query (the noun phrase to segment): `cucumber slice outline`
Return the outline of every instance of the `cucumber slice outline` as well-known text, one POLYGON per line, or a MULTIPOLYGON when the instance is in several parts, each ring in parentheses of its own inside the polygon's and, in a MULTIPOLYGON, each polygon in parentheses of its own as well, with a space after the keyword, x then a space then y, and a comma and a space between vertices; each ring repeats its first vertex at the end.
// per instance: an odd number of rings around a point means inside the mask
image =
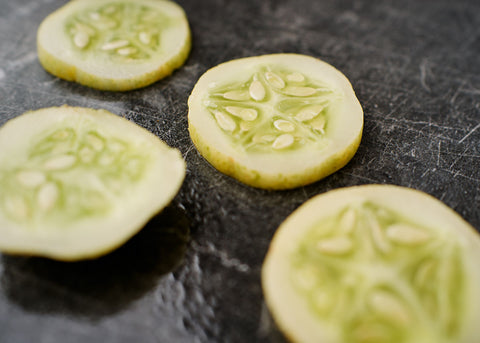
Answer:
MULTIPOLYGON (((191 34, 187 18, 182 8, 174 2, 166 0, 73 0, 46 17, 39 26, 37 34, 37 49, 39 61, 45 70, 58 77, 69 81, 73 81, 95 89, 111 91, 126 91, 147 86, 169 75, 184 64, 189 54, 191 47, 191 34), (77 37, 71 35, 65 30, 69 20, 74 14, 104 7, 109 4, 125 4, 135 6, 146 6, 154 9, 164 14, 169 21, 169 25, 159 33, 159 50, 148 59, 135 61, 126 59, 118 61, 104 57, 101 52, 83 56, 75 41, 77 37)), ((139 36, 139 40, 146 40, 139 36)), ((85 36, 84 41, 80 46, 85 44, 85 36)))
MULTIPOLYGON (((43 256, 55 259, 67 261, 98 257, 120 246, 140 230, 156 214, 172 201, 179 190, 185 176, 185 163, 179 151, 170 147, 149 131, 123 118, 104 110, 97 110, 86 108, 63 106, 27 112, 7 122, 0 130, 0 145, 5 147, 0 153, 1 168, 0 175, 0 184, 10 180, 1 180, 10 171, 25 167, 31 157, 27 155, 33 141, 56 128, 88 129, 98 130, 105 137, 116 137, 130 144, 129 149, 140 152, 146 157, 141 179, 132 181, 126 191, 120 190, 115 193, 110 187, 109 199, 113 205, 108 212, 73 219, 69 222, 60 213, 52 219, 47 216, 33 220, 15 220, 8 216, 5 207, 6 195, 2 194, 0 210, 0 250, 6 253, 43 256)), ((90 186, 86 188, 95 190, 98 174, 95 169, 91 174, 80 174, 90 186)), ((78 152, 81 148, 75 143, 74 148, 78 152)), ((61 210, 69 211, 69 207, 65 206, 61 210)), ((86 167, 80 171, 91 170, 86 167)), ((106 175, 106 180, 113 180, 106 175)))
MULTIPOLYGON (((480 317, 480 296, 477 291, 480 286, 480 272, 476 263, 480 257, 480 239, 475 229, 449 207, 429 195, 419 191, 403 187, 388 185, 366 185, 333 190, 310 199, 290 215, 279 227, 272 240, 262 268, 262 286, 266 303, 279 327, 292 342, 353 343, 343 337, 338 323, 318 319, 313 313, 309 303, 304 296, 298 293, 292 281, 292 254, 299 248, 299 243, 309 231, 323 220, 337 213, 350 204, 354 205, 369 201, 395 211, 410 219, 421 227, 434 229, 446 246, 455 245, 459 247, 463 271, 465 278, 461 311, 450 314, 461 318, 460 326, 456 336, 448 338, 444 336, 440 325, 430 322, 431 326, 421 326, 424 322, 420 319, 411 323, 410 339, 398 340, 403 343, 470 343, 475 341, 480 333, 477 322, 480 317)), ((437 285, 441 289, 449 286, 439 281, 437 285)), ((392 260, 392 266, 400 264, 403 260, 392 260)), ((351 282, 354 286, 361 287, 361 282, 351 282)), ((354 303, 350 303, 352 313, 355 307, 354 303)), ((370 275, 371 279, 376 279, 379 275, 370 275)), ((375 342, 387 342, 384 340, 371 340, 375 342)), ((437 253, 443 255, 443 249, 437 253)), ((411 253, 415 256, 415 250, 411 253)))
POLYGON ((360 143, 363 127, 363 111, 347 78, 332 66, 314 57, 296 54, 271 54, 244 58, 223 63, 206 71, 197 82, 188 100, 188 108, 189 130, 192 141, 202 156, 219 171, 253 187, 269 189, 287 189, 302 186, 319 180, 342 168, 353 157, 360 143), (260 152, 252 153, 234 146, 225 131, 228 131, 228 122, 224 126, 227 130, 222 130, 217 122, 219 118, 214 117, 206 108, 210 91, 231 82, 246 83, 259 68, 267 66, 289 70, 293 73, 298 72, 312 79, 328 84, 343 97, 342 103, 331 103, 336 116, 331 116, 328 124, 327 134, 330 144, 311 151, 304 149, 283 150, 279 153, 260 152))

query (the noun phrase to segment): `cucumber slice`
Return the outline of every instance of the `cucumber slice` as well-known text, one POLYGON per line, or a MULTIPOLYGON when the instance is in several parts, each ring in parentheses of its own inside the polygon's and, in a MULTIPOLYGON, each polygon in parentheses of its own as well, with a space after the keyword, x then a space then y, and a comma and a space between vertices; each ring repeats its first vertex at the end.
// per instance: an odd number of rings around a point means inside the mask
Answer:
POLYGON ((342 168, 354 155, 360 143, 363 126, 363 111, 349 82, 344 75, 330 65, 312 57, 294 54, 275 54, 240 59, 224 63, 207 71, 197 82, 188 101, 189 111, 188 116, 191 139, 201 154, 218 170, 254 187, 270 189, 288 189, 312 183, 342 168))
POLYGON ((421 192, 397 186, 371 185, 334 190, 309 200, 284 221, 275 235, 262 268, 262 284, 266 302, 278 325, 292 341, 306 343, 470 343, 478 341, 480 312, 480 270, 477 265, 480 260, 480 241, 478 233, 456 213, 439 201, 421 192))
POLYGON ((179 190, 185 175, 185 164, 178 150, 169 147, 153 134, 131 122, 107 111, 63 106, 28 112, 7 122, 0 130, 0 214, 0 250, 14 254, 39 255, 61 260, 74 260, 97 257, 118 247, 142 228, 146 222, 170 202, 179 190))
POLYGON ((173 2, 165 0, 73 0, 48 16, 41 24, 38 30, 37 41, 38 55, 40 62, 47 71, 60 78, 82 84, 96 89, 114 91, 125 91, 146 86, 170 74, 184 63, 189 53, 191 45, 190 32, 187 19, 182 8, 173 2))

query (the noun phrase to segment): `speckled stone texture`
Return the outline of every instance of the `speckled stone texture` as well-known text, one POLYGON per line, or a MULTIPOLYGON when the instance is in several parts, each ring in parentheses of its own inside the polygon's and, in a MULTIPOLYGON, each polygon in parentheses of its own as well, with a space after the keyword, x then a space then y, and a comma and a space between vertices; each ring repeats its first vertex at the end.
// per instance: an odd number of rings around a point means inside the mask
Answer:
POLYGON ((171 76, 144 89, 123 93, 101 92, 55 78, 42 69, 36 57, 36 30, 43 18, 66 2, 58 0, 0 0, 0 125, 28 110, 65 104, 107 109, 148 129, 171 145, 180 149, 187 162, 187 177, 180 192, 172 204, 124 247, 99 260, 76 263, 63 263, 42 259, 0 255, 0 343, 47 342, 92 343, 163 342, 286 342, 273 323, 264 304, 260 282, 261 265, 271 238, 279 224, 297 207, 312 196, 335 188, 360 184, 385 183, 413 187, 435 196, 457 211, 476 228, 480 225, 480 2, 463 0, 263 0, 230 1, 226 0, 177 0, 187 13, 193 34, 193 49, 185 65, 171 76), (271 192, 249 188, 217 172, 195 150, 187 132, 187 97, 202 73, 219 63, 236 58, 275 52, 296 52, 319 57, 341 70, 351 81, 365 112, 364 136, 358 153, 345 168, 320 182, 291 191, 271 192))

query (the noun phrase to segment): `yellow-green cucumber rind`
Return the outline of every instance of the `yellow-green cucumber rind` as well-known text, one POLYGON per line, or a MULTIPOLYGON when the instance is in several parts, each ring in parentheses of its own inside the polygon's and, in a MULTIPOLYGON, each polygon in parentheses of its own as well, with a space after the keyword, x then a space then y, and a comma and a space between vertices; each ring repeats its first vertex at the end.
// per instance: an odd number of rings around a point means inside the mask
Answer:
MULTIPOLYGON (((258 170, 248 168, 238 163, 230 156, 226 155, 204 141, 202 136, 198 134, 197 130, 193 127, 189 125, 189 131, 191 139, 203 157, 219 171, 247 185, 268 190, 284 190, 291 189, 310 184, 329 176, 343 167, 352 159, 360 144, 362 138, 360 134, 344 151, 341 151, 331 157, 328 163, 311 167, 297 174, 273 174, 260 173, 258 170)), ((295 152, 291 153, 293 160, 295 157, 295 152)))
POLYGON ((11 148, 2 150, 0 158, 4 170, 18 167, 16 161, 28 148, 31 141, 39 132, 59 123, 69 122, 73 125, 79 125, 95 123, 103 131, 131 142, 133 146, 148 146, 149 164, 142 175, 143 179, 134 186, 128 195, 123 194, 123 198, 118 200, 112 211, 103 217, 83 218, 66 225, 52 221, 41 222, 32 224, 15 221, 7 217, 4 211, 0 209, 0 251, 10 254, 42 256, 63 261, 71 261, 96 258, 117 248, 142 229, 145 224, 171 202, 180 188, 185 175, 185 163, 179 151, 168 146, 149 131, 123 118, 106 111, 75 107, 63 106, 31 111, 10 120, 0 130, 0 144, 8 143, 11 148))

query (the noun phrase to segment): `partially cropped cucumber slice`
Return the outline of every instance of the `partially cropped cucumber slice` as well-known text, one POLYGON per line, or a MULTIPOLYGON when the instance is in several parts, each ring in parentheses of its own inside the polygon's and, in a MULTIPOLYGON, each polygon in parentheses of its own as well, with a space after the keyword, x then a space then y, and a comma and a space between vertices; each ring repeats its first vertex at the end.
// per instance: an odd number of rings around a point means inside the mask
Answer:
POLYGON ((274 237, 262 269, 262 283, 266 302, 279 326, 292 341, 306 343, 474 343, 480 336, 480 267, 480 239, 478 233, 456 213, 439 201, 421 192, 396 186, 369 185, 335 190, 315 197, 296 210, 280 227, 274 237))
POLYGON ((47 17, 39 27, 37 38, 38 57, 44 68, 55 76, 101 90, 122 91, 143 87, 169 75, 184 63, 190 50, 191 42, 189 26, 184 11, 176 3, 166 0, 73 0, 47 17))
POLYGON ((330 65, 312 57, 294 54, 275 54, 246 58, 227 62, 207 71, 196 84, 189 99, 189 129, 192 140, 202 155, 218 170, 252 186, 269 189, 288 189, 314 182, 340 169, 353 157, 360 143, 363 126, 363 111, 349 82, 344 75, 330 65))
POLYGON ((75 260, 83 258, 92 258, 106 253, 122 244, 142 228, 147 221, 169 203, 179 190, 185 175, 185 164, 178 150, 169 147, 156 136, 135 124, 104 110, 97 110, 64 106, 28 112, 7 122, 0 131, 0 250, 8 253, 38 255, 64 260, 75 260))

